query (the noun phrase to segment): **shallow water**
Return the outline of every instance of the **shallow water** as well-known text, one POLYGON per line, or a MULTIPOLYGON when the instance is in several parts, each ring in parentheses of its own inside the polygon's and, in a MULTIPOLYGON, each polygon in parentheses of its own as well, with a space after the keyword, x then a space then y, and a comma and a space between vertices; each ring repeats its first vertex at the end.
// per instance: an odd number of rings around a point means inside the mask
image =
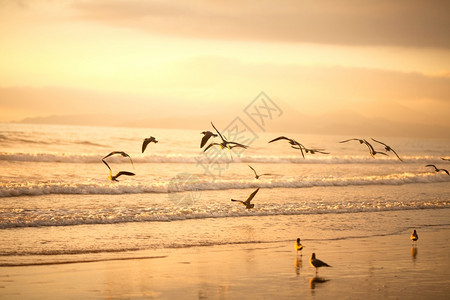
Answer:
POLYGON ((445 168, 450 164, 440 159, 450 152, 450 142, 445 140, 388 139, 403 158, 403 163, 393 156, 371 158, 365 147, 357 142, 342 144, 337 142, 350 137, 318 136, 293 136, 309 146, 325 148, 331 155, 308 155, 304 158, 286 142, 266 143, 278 134, 260 133, 249 149, 241 153, 211 150, 205 154, 199 147, 201 135, 197 131, 172 130, 0 124, 0 243, 0 265, 21 265, 111 259, 136 256, 140 250, 169 249, 229 244, 284 242, 300 236, 305 240, 329 240, 395 234, 406 229, 449 225, 450 191, 450 176, 433 171, 424 164, 433 163, 445 168), (107 180, 108 170, 101 161, 102 157, 115 150, 125 151, 133 158, 133 166, 128 158, 112 157, 107 159, 113 171, 126 170, 137 174, 132 177, 121 176, 118 183, 107 180), (252 202, 256 207, 248 211, 238 203, 230 202, 231 198, 244 200, 259 186, 259 191, 252 202), (156 136, 160 143, 149 145, 145 153, 141 153, 142 139, 151 135, 156 136), (257 180, 248 165, 252 165, 259 173, 271 173, 257 180))

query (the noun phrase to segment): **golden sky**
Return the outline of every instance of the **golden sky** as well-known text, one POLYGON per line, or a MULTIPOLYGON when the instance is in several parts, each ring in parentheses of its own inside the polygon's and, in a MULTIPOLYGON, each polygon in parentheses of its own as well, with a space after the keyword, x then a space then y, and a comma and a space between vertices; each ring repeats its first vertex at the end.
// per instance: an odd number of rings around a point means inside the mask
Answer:
POLYGON ((450 1, 384 0, 375 1, 343 0, 337 5, 333 0, 265 1, 255 0, 241 1, 195 0, 173 1, 105 0, 50 0, 16 1, 0 0, 0 122, 16 121, 28 117, 76 114, 136 114, 155 111, 161 116, 188 114, 208 114, 218 109, 240 110, 262 91, 285 105, 304 114, 315 115, 343 110, 351 110, 366 117, 386 118, 402 122, 415 121, 450 127, 450 1))

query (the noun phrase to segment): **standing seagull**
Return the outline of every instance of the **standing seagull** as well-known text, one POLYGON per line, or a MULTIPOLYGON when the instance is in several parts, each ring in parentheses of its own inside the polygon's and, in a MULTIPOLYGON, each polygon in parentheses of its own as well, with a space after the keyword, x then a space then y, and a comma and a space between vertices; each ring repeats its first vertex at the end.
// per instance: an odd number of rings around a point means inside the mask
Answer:
POLYGON ((268 142, 269 143, 271 143, 279 140, 283 140, 283 139, 288 141, 292 148, 299 150, 300 150, 303 157, 304 158, 305 158, 303 150, 304 149, 306 148, 301 144, 293 139, 285 137, 286 136, 280 136, 268 142))
POLYGON ((201 143, 200 148, 204 148, 203 147, 211 137, 217 137, 218 135, 213 133, 210 131, 204 131, 200 133, 204 135, 201 141, 201 143))
POLYGON ((446 173, 448 175, 450 175, 448 170, 444 169, 438 169, 435 165, 431 164, 425 166, 428 167, 433 167, 435 170, 435 172, 439 172, 442 171, 446 173))
POLYGON ((295 245, 295 248, 297 252, 297 256, 300 250, 301 251, 304 247, 301 243, 300 237, 299 239, 298 237, 295 245))
POLYGON ((384 143, 380 141, 376 140, 372 138, 370 138, 374 141, 385 146, 385 150, 388 151, 392 151, 397 157, 400 161, 403 161, 395 151, 395 149, 394 151, 391 147, 384 143))
POLYGON ((128 157, 130 160, 133 167, 134 169, 134 165, 132 160, 130 156, 126 153, 122 151, 114 151, 110 153, 101 159, 103 160, 102 161, 106 163, 104 160, 105 159, 113 155, 119 154, 120 155, 124 157, 128 157))
POLYGON ((415 229, 414 229, 410 237, 410 238, 413 243, 414 244, 418 239, 418 235, 415 229))
POLYGON ((147 146, 150 142, 158 143, 158 141, 152 136, 148 137, 150 138, 145 138, 142 145, 142 152, 143 154, 147 146))
POLYGON ((324 262, 318 259, 316 259, 315 253, 312 253, 310 258, 310 262, 311 266, 312 266, 316 269, 316 273, 317 275, 318 268, 323 267, 331 267, 331 266, 324 262))
POLYGON ((249 169, 252 169, 255 175, 255 179, 259 179, 260 176, 268 175, 272 175, 273 174, 266 173, 258 175, 254 168, 249 165, 247 165, 251 168, 249 169))
POLYGON ((108 164, 107 165, 106 161, 102 160, 104 164, 108 167, 110 173, 108 177, 111 181, 115 181, 118 182, 117 178, 122 175, 132 176, 136 175, 134 173, 126 171, 121 171, 116 174, 117 175, 112 175, 112 171, 108 164))
POLYGON ((254 192, 250 194, 246 201, 237 200, 233 199, 230 201, 239 202, 243 205, 248 209, 250 209, 254 207, 254 204, 251 204, 250 202, 254 197, 259 190, 259 188, 257 188, 254 192))

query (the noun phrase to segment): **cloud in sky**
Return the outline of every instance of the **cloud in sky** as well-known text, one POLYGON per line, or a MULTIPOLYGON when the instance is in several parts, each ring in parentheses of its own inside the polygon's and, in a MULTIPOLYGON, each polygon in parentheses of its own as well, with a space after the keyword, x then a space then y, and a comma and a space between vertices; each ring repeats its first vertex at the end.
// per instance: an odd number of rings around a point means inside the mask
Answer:
POLYGON ((448 15, 450 8, 450 2, 445 0, 402 0, 394 1, 388 0, 372 1, 344 0, 337 2, 333 0, 315 1, 311 0, 267 1, 254 0, 248 1, 208 1, 204 0, 168 1, 135 1, 115 0, 111 1, 75 1, 72 7, 79 12, 81 18, 119 26, 134 27, 148 32, 214 39, 251 40, 368 46, 434 47, 450 49, 450 19, 448 15))
POLYGON ((337 3, 331 0, 269 1, 156 1, 118 0, 0 1, 0 121, 10 121, 28 117, 44 117, 49 115, 105 113, 113 115, 140 113, 157 109, 162 117, 174 118, 173 112, 211 114, 239 109, 261 91, 286 102, 289 106, 305 114, 321 114, 344 108, 351 109, 367 117, 387 117, 392 120, 406 122, 411 120, 448 126, 450 121, 450 21, 446 14, 450 9, 448 1, 385 0, 375 1, 342 0, 337 3))

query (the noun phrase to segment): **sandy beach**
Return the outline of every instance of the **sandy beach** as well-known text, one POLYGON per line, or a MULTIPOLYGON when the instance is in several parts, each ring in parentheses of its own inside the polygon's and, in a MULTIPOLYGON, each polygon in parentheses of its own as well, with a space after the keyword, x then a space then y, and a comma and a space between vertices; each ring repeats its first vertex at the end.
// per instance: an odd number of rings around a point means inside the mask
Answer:
POLYGON ((377 299, 447 299, 450 292, 450 255, 448 249, 450 242, 450 228, 425 228, 420 231, 418 244, 414 248, 409 240, 409 231, 393 235, 328 241, 304 242, 305 248, 302 255, 297 256, 294 247, 294 241, 269 243, 228 245, 145 251, 135 253, 133 259, 126 258, 93 262, 35 266, 5 267, 0 269, 0 293, 4 299, 146 299, 271 299, 275 298, 286 299, 298 297, 324 299, 358 299, 362 298, 377 299), (318 258, 330 264, 332 268, 320 268, 317 275, 309 263, 310 252, 315 252, 318 258))

